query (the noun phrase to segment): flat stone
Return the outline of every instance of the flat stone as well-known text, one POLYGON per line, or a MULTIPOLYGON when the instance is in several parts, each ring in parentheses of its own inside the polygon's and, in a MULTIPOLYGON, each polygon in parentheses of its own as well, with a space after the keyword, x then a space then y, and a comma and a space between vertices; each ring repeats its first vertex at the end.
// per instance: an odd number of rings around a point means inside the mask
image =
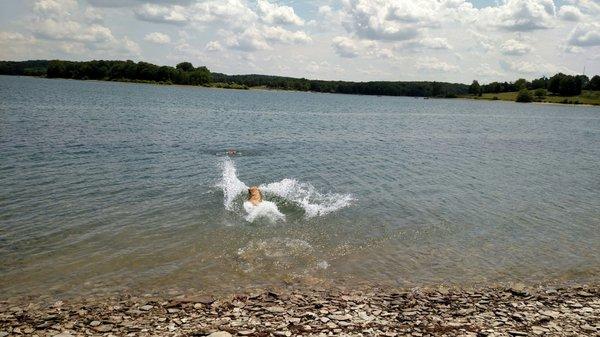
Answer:
POLYGON ((526 336, 529 334, 526 332, 519 331, 513 330, 507 332, 510 333, 508 334, 515 336, 526 336))
POLYGON ((170 308, 166 310, 168 311, 167 312, 172 314, 175 313, 177 313, 181 310, 174 308, 170 308))
POLYGON ((113 326, 109 324, 103 324, 105 325, 100 325, 93 328, 95 331, 100 332, 107 332, 112 330, 113 326))
POLYGON ((582 326, 581 325, 581 329, 587 332, 595 332, 596 330, 597 329, 593 326, 586 324, 582 326))
POLYGON ((195 301, 202 304, 207 305, 211 304, 215 302, 215 300, 213 297, 209 296, 201 296, 197 298, 196 297, 195 301))
POLYGON ((148 311, 152 309, 153 308, 155 308, 151 305, 145 305, 139 308, 144 311, 148 311))
POLYGON ((67 332, 63 332, 55 335, 52 336, 55 337, 72 337, 74 336, 67 332))
POLYGON ((0 331, 0 337, 5 337, 9 335, 10 334, 4 331, 0 331))
POLYGON ((544 310, 546 311, 541 311, 540 314, 550 317, 554 319, 558 318, 560 315, 560 313, 556 311, 548 310, 544 310))
POLYGON ((277 306, 271 306, 273 307, 268 307, 265 309, 269 312, 274 313, 281 313, 285 312, 285 309, 283 307, 277 306))
POLYGON ((224 331, 216 331, 218 332, 214 332, 207 336, 210 337, 229 337, 233 336, 228 332, 224 331))
POLYGON ((330 319, 340 321, 350 320, 352 317, 351 315, 347 314, 345 315, 332 315, 328 316, 330 319))
POLYGON ((525 289, 525 286, 522 284, 518 283, 514 285, 509 289, 512 294, 518 296, 524 296, 528 295, 528 293, 525 289))
POLYGON ((95 320, 91 322, 90 325, 90 326, 95 327, 101 325, 101 322, 99 321, 95 320))

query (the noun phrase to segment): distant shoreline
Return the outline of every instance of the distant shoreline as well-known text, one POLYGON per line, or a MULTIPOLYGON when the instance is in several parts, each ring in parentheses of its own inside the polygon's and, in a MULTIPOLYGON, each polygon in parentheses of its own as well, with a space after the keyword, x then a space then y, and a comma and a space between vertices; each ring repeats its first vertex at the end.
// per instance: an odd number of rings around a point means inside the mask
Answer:
MULTIPOLYGON (((513 100, 501 98, 497 99, 473 97, 463 95, 455 97, 439 97, 417 96, 389 95, 381 95, 353 93, 349 94, 336 92, 323 92, 307 90, 302 90, 275 88, 270 88, 265 86, 243 87, 235 84, 221 83, 213 83, 209 85, 196 85, 184 84, 164 83, 153 81, 127 80, 109 80, 87 79, 59 78, 49 78, 45 76, 11 75, 0 75, 1 76, 26 77, 29 78, 70 80, 77 81, 81 81, 117 83, 141 84, 161 86, 167 86, 214 89, 262 91, 300 92, 320 94, 329 94, 352 95, 367 96, 390 97, 403 97, 421 99, 460 99, 476 101, 495 101, 510 102, 517 103, 513 100)), ((579 106, 588 107, 595 107, 600 106, 600 99, 597 103, 568 103, 558 102, 536 101, 528 102, 536 104, 557 105, 579 106)), ((557 96, 561 98, 566 98, 568 97, 557 96)))

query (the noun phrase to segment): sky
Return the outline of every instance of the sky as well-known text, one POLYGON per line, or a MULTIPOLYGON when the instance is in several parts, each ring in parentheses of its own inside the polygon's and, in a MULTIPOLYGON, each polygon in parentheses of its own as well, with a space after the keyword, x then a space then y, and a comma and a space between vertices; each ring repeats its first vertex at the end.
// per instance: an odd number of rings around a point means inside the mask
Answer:
POLYGON ((521 77, 530 79, 559 72, 591 75, 600 74, 600 0, 332 0, 36 0, 0 0, 0 60, 56 59, 77 60, 110 59, 145 61, 161 65, 173 65, 185 61, 207 66, 211 71, 238 74, 254 73, 334 80, 433 80, 468 83, 476 79, 484 83, 492 81, 513 81, 521 77))

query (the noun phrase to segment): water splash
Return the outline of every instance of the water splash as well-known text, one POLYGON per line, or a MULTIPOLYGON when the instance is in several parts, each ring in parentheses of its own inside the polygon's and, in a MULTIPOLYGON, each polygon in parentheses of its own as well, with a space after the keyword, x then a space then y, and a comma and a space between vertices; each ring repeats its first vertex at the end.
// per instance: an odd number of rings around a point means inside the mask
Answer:
MULTIPOLYGON (((351 204, 354 199, 351 194, 322 193, 309 183, 303 183, 296 180, 287 178, 277 182, 259 185, 259 187, 265 196, 272 195, 288 200, 304 210, 307 218, 325 215, 334 212, 351 204)), ((248 186, 238 179, 235 164, 230 158, 226 158, 222 164, 223 177, 219 185, 222 188, 224 196, 224 207, 228 210, 234 210, 235 206, 235 201, 238 196, 248 190, 248 186)), ((248 202, 243 203, 246 214, 246 220, 252 222, 259 217, 266 217, 274 221, 279 220, 285 220, 285 215, 280 212, 275 203, 265 200, 260 204, 255 206, 248 202)))
POLYGON ((346 194, 328 193, 324 194, 319 192, 310 183, 301 183, 294 179, 283 179, 283 181, 260 185, 260 189, 264 192, 273 194, 293 202, 304 209, 307 218, 325 215, 333 212, 345 207, 349 206, 354 199, 350 194, 346 194))
POLYGON ((224 194, 224 205, 225 209, 229 210, 233 210, 234 201, 238 195, 248 190, 248 186, 244 183, 238 179, 234 163, 231 159, 227 158, 222 162, 222 179, 219 185, 222 189, 224 194))
POLYGON ((276 204, 272 202, 268 201, 263 201, 257 205, 253 205, 250 201, 245 201, 243 205, 245 210, 247 214, 245 218, 249 222, 253 222, 256 218, 263 217, 268 218, 273 221, 280 220, 285 220, 285 215, 280 212, 276 204))

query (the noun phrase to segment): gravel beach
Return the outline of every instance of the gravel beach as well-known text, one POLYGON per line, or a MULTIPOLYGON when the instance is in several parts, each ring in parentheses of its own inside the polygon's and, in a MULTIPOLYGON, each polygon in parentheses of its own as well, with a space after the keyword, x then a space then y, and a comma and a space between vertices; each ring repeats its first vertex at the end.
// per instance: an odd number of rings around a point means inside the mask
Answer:
POLYGON ((203 336, 219 337, 234 336, 475 336, 600 336, 600 285, 572 286, 541 286, 531 287, 518 285, 474 288, 351 289, 274 289, 222 296, 198 295, 161 296, 151 295, 136 296, 124 295, 100 298, 79 298, 45 302, 38 299, 13 299, 0 302, 0 337, 25 335, 30 336, 203 336))

